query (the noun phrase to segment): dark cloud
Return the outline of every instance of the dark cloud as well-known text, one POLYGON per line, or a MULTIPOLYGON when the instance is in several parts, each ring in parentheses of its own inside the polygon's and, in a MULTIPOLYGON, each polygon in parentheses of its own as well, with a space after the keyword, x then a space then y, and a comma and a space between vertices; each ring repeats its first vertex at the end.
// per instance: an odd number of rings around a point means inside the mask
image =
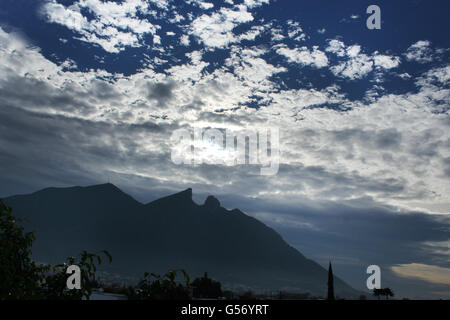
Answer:
POLYGON ((121 101, 122 94, 118 92, 116 88, 113 84, 109 83, 108 82, 101 79, 96 79, 92 81, 91 80, 91 85, 90 90, 88 94, 89 97, 95 97, 100 100, 108 102, 109 101, 114 102, 114 104, 117 100, 121 101))
POLYGON ((376 143, 378 148, 383 149, 391 149, 396 148, 400 145, 402 136, 401 133, 396 130, 391 128, 392 129, 388 129, 382 130, 376 135, 376 143))
POLYGON ((446 177, 450 178, 450 157, 448 157, 443 159, 444 167, 444 173, 446 177))
POLYGON ((333 131, 331 133, 337 143, 346 144, 356 144, 361 147, 368 148, 393 149, 398 148, 402 140, 402 136, 400 132, 394 128, 386 129, 377 131, 371 130, 358 129, 354 128, 355 129, 348 129, 333 131))
POLYGON ((160 126, 149 122, 137 125, 131 125, 123 124, 113 125, 109 123, 84 120, 53 115, 44 115, 4 105, 0 109, 0 175, 5 182, 0 185, 0 197, 20 192, 28 192, 50 186, 59 186, 82 185, 103 182, 107 181, 110 168, 147 168, 152 167, 156 170, 165 170, 166 164, 170 163, 170 153, 162 148, 150 151, 143 149, 136 139, 148 139, 150 145, 159 139, 163 141, 161 134, 168 130, 168 126, 160 126))
POLYGON ((173 90, 176 86, 174 82, 170 81, 168 82, 152 83, 148 83, 147 88, 147 98, 151 100, 156 100, 157 102, 157 107, 165 107, 167 102, 169 102, 173 97, 173 90))
POLYGON ((70 111, 80 115, 87 115, 95 111, 96 109, 79 97, 76 92, 57 89, 53 87, 46 82, 32 78, 9 75, 6 79, 0 80, 0 106, 11 105, 34 110, 43 110, 47 107, 61 111, 70 111))

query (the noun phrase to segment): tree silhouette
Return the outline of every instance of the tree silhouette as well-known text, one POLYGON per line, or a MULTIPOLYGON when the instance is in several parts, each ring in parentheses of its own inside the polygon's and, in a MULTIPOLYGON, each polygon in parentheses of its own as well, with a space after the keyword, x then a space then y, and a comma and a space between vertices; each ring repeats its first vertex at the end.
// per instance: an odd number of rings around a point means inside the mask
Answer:
POLYGON ((204 276, 196 279, 191 284, 193 288, 193 296, 197 298, 209 298, 214 299, 222 296, 221 283, 212 279, 208 278, 206 271, 204 276))
MULTIPOLYGON (((37 265, 31 258, 31 248, 36 238, 34 232, 25 232, 24 227, 19 224, 24 221, 13 216, 12 209, 6 205, 0 199, 0 300, 13 300, 22 299, 26 300, 45 299, 89 299, 95 283, 95 278, 96 264, 101 264, 101 256, 83 251, 78 258, 68 257, 66 263, 54 266, 41 264, 37 265), (78 290, 71 290, 67 289, 66 281, 68 276, 66 273, 67 267, 74 264, 80 267, 82 287, 78 290)), ((107 251, 103 251, 104 254, 112 261, 111 255, 107 251)))
POLYGON ((378 288, 380 289, 375 288, 374 290, 373 288, 373 293, 379 300, 380 298, 380 296, 385 296, 387 300, 389 297, 393 297, 394 295, 393 291, 389 288, 378 288))
POLYGON ((335 300, 334 291, 334 278, 332 269, 331 262, 329 264, 328 277, 328 281, 327 283, 328 287, 328 291, 327 300, 335 300))
POLYGON ((373 295, 379 299, 383 292, 383 289, 374 288, 373 291, 373 295))
POLYGON ((31 232, 25 232, 23 227, 19 225, 20 219, 15 218, 12 214, 12 209, 5 205, 0 199, 0 300, 11 299, 30 299, 37 298, 39 284, 42 279, 40 272, 40 268, 31 259, 31 247, 36 236, 31 232))
POLYGON ((383 291, 383 295, 386 296, 386 299, 389 299, 389 297, 393 297, 394 295, 393 291, 389 288, 384 288, 383 291))
POLYGON ((130 288, 128 295, 129 300, 187 300, 191 298, 190 276, 183 270, 181 270, 184 280, 176 282, 177 274, 177 270, 170 270, 163 276, 152 273, 145 272, 142 280, 137 285, 136 289, 130 288))

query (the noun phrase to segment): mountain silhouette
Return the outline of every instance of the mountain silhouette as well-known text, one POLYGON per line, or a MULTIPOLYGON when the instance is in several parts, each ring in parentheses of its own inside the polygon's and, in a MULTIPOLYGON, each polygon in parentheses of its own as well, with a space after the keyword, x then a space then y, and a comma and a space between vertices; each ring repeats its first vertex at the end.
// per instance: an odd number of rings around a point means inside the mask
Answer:
MULTIPOLYGON (((192 200, 192 188, 143 205, 110 183, 86 187, 49 188, 27 195, 18 195, 4 199, 5 203, 12 207, 16 216, 27 219, 26 228, 36 232, 37 239, 33 248, 33 257, 39 262, 58 263, 70 255, 75 255, 83 250, 94 251, 107 250, 113 255, 113 264, 105 268, 110 271, 124 275, 141 276, 145 271, 162 273, 170 269, 184 269, 193 276, 201 275, 206 271, 217 279, 230 284, 238 284, 254 288, 273 290, 290 289, 321 295, 326 295, 328 272, 317 263, 303 256, 299 251, 287 244, 277 232, 256 219, 245 214, 238 209, 228 210, 221 206, 219 200, 212 196, 207 197, 205 204, 199 205, 192 200)), ((358 292, 335 276, 335 293, 340 296, 359 296, 358 292)))

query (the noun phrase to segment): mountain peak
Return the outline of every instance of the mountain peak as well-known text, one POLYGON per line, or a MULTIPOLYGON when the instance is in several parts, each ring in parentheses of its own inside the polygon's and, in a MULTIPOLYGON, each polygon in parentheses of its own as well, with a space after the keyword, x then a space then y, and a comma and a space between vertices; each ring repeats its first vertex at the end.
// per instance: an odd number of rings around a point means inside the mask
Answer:
POLYGON ((91 192, 99 192, 113 194, 127 194, 120 189, 120 188, 113 184, 108 182, 109 183, 105 183, 83 187, 80 188, 83 190, 91 192))
POLYGON ((210 209, 215 209, 219 207, 220 207, 220 203, 218 199, 211 195, 210 196, 209 195, 205 201, 204 206, 210 209))
POLYGON ((186 200, 192 200, 192 188, 187 188, 186 190, 176 193, 168 197, 174 198, 186 200))
POLYGON ((115 189, 115 190, 119 189, 118 187, 113 184, 109 182, 107 183, 100 184, 94 185, 92 185, 84 188, 101 189, 115 189))
POLYGON ((179 195, 185 196, 186 198, 191 199, 192 199, 192 188, 187 188, 187 189, 179 193, 179 195))

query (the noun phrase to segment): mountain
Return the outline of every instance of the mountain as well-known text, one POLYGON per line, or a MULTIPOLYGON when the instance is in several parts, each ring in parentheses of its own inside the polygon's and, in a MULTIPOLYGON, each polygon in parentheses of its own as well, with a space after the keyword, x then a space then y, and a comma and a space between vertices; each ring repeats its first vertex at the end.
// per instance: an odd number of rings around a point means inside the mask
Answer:
MULTIPOLYGON (((322 295, 326 294, 327 271, 286 243, 278 233, 261 222, 236 209, 230 210, 223 208, 214 196, 209 196, 201 206, 192 200, 192 188, 143 205, 110 183, 86 187, 49 188, 27 195, 18 195, 4 199, 5 203, 12 207, 15 215, 27 219, 26 228, 36 231, 37 239, 33 248, 33 255, 37 261, 58 263, 70 255, 77 255, 81 250, 96 251, 106 249, 113 255, 113 263, 106 270, 125 275, 140 276, 146 271, 162 273, 170 269, 186 269, 193 277, 206 272, 225 283, 243 285, 255 288, 279 290, 284 288, 322 295)), ((339 279, 335 278, 335 293, 341 296, 357 296, 358 292, 339 279)))

